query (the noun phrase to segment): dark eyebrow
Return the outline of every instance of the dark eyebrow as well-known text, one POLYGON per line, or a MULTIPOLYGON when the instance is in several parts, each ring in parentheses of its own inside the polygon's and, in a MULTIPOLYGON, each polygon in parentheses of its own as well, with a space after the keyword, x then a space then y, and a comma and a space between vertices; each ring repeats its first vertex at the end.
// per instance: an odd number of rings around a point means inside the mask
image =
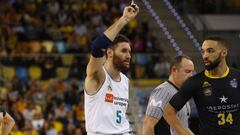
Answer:
POLYGON ((214 48, 210 48, 212 47, 205 49, 207 50, 214 50, 214 48))
MULTIPOLYGON (((213 49, 214 51, 214 48, 210 47, 205 49, 206 50, 213 49)), ((204 49, 201 49, 202 52, 204 49)))

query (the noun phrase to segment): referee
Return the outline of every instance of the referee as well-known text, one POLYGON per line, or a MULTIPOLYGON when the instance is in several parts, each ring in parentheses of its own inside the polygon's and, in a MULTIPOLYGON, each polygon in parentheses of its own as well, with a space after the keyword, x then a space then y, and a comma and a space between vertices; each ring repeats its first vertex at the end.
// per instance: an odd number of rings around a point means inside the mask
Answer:
MULTIPOLYGON (((179 55, 175 57, 171 63, 170 68, 170 73, 168 81, 165 82, 156 87, 151 94, 146 112, 143 125, 143 135, 176 135, 177 133, 170 127, 162 116, 163 116, 163 109, 172 97, 179 89, 185 80, 189 78, 192 74, 194 70, 194 65, 193 63, 188 56, 184 55, 179 55)), ((186 104, 177 114, 185 127, 188 127, 188 120, 190 113, 190 108, 189 104, 186 104)))

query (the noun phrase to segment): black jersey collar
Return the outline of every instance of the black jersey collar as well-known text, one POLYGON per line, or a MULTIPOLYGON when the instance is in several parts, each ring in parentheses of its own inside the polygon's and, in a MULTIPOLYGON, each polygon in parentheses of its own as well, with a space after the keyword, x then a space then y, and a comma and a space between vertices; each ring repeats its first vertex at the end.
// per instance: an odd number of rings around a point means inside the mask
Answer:
POLYGON ((169 83, 178 90, 179 90, 179 88, 169 80, 167 82, 169 83))

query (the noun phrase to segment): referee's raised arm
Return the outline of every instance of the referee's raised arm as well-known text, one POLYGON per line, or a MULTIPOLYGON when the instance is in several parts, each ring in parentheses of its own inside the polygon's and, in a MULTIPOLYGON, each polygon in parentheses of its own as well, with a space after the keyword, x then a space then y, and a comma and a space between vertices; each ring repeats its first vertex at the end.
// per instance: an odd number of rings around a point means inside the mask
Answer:
POLYGON ((104 81, 104 73, 102 65, 103 65, 105 59, 104 58, 104 53, 107 48, 109 48, 112 43, 112 42, 119 33, 124 26, 138 14, 139 10, 138 6, 136 5, 132 6, 128 6, 124 8, 123 15, 114 23, 102 34, 95 39, 91 44, 91 56, 89 62, 87 66, 87 72, 86 70, 87 76, 85 80, 85 88, 86 92, 90 94, 94 94, 98 92, 99 89, 104 81))

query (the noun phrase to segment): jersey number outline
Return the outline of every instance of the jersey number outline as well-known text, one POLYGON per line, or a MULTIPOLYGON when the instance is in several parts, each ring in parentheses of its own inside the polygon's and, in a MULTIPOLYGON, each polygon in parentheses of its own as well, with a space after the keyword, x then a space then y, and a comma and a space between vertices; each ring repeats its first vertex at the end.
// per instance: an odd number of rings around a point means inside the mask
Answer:
POLYGON ((222 125, 227 124, 227 123, 232 124, 233 122, 232 114, 230 113, 229 112, 226 116, 224 113, 220 113, 216 116, 219 116, 217 117, 221 119, 218 120, 218 125, 222 125))
POLYGON ((119 125, 120 124, 122 120, 122 115, 121 117, 122 111, 121 110, 117 110, 116 113, 116 118, 117 116, 116 121, 119 125))

